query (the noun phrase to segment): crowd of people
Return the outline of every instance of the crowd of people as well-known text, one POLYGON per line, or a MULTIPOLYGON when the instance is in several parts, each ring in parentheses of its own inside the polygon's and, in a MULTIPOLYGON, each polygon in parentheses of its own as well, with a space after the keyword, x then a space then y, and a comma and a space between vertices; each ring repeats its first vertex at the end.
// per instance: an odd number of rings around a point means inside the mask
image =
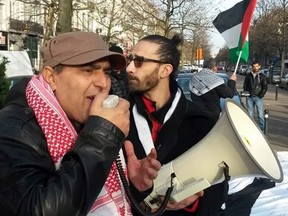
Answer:
MULTIPOLYGON (((181 37, 177 34, 171 39, 158 35, 150 35, 143 38, 134 46, 129 54, 124 56, 121 47, 117 46, 108 47, 97 34, 85 32, 68 32, 55 37, 46 42, 41 50, 43 66, 38 75, 20 81, 9 91, 3 108, 0 112, 0 215, 6 216, 37 215, 117 215, 124 216, 143 214, 139 209, 145 198, 153 189, 153 181, 157 176, 161 166, 175 159, 197 143, 213 128, 221 113, 219 102, 219 97, 233 97, 235 89, 236 75, 231 76, 228 87, 224 85, 222 79, 214 76, 215 60, 208 60, 204 65, 204 69, 195 75, 191 81, 191 100, 187 100, 175 80, 180 62, 180 53, 178 47, 181 43, 181 37), (103 108, 102 103, 109 94, 116 94, 120 96, 119 103, 113 108, 103 108), (199 79, 203 85, 199 86, 199 79)), ((225 215, 223 206, 228 199, 227 190, 227 182, 224 180, 179 202, 169 201, 162 215, 199 215, 225 215)), ((244 89, 250 91, 251 97, 247 99, 248 110, 251 115, 253 101, 259 108, 260 100, 266 92, 264 78, 258 74, 259 64, 253 62, 253 73, 245 78, 244 89), (258 85, 263 88, 256 92, 258 85)), ((158 209, 143 208, 141 209, 149 215, 158 209)))

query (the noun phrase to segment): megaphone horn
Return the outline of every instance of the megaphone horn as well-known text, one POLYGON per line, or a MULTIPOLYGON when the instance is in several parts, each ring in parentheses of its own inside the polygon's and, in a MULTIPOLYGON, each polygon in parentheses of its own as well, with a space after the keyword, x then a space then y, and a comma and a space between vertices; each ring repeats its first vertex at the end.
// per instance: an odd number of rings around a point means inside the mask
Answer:
POLYGON ((173 178, 174 189, 171 196, 172 200, 178 202, 212 185, 224 180, 223 173, 223 162, 229 166, 229 173, 231 177, 242 177, 246 176, 263 177, 268 178, 276 182, 281 182, 283 179, 283 172, 276 156, 272 150, 268 141, 265 136, 255 122, 250 117, 244 109, 230 99, 225 99, 225 109, 222 115, 210 132, 199 142, 177 158, 169 163, 163 166, 159 172, 157 177, 154 181, 154 191, 143 201, 153 209, 157 207, 156 201, 159 195, 164 196, 166 191, 171 185, 171 174, 177 177, 173 178))

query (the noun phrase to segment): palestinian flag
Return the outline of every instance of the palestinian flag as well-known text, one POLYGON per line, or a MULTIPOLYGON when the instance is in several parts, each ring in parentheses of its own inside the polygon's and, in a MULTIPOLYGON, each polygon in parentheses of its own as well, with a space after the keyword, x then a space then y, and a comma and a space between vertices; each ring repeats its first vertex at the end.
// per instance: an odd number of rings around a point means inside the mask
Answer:
POLYGON ((220 13, 213 22, 213 24, 220 33, 225 40, 229 49, 230 64, 237 62, 241 50, 242 52, 241 56, 239 61, 247 62, 249 55, 249 49, 248 34, 254 10, 256 6, 256 0, 243 0, 231 8, 227 10, 220 13))

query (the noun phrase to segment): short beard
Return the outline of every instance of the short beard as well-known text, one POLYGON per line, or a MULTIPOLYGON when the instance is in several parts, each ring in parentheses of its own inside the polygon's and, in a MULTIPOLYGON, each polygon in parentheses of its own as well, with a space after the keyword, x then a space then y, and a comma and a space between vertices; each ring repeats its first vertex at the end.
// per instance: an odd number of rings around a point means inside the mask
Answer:
POLYGON ((160 64, 153 72, 142 77, 140 81, 140 79, 136 79, 139 81, 136 85, 131 85, 129 82, 129 90, 132 94, 132 92, 137 93, 143 93, 148 92, 157 86, 159 82, 158 74, 160 66, 160 64))

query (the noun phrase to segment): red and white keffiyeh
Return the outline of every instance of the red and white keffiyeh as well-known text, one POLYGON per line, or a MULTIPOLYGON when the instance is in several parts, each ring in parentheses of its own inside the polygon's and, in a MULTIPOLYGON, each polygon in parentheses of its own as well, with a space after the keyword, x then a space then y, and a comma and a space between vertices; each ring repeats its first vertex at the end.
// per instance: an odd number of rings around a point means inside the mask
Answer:
MULTIPOLYGON (((60 167, 61 160, 65 154, 73 145, 78 136, 74 128, 63 110, 59 104, 49 84, 44 79, 42 75, 35 75, 28 84, 26 90, 26 94, 27 102, 34 112, 38 122, 44 133, 46 138, 49 152, 51 157, 54 162, 57 170, 60 167)), ((92 207, 89 215, 105 216, 122 215, 120 216, 132 215, 129 202, 128 201, 122 184, 120 180, 118 171, 115 162, 114 162, 111 168, 109 175, 101 192, 92 207)), ((123 166, 125 163, 122 151, 121 150, 120 155, 123 166)), ((125 166, 124 169, 127 177, 127 171, 125 166)))

